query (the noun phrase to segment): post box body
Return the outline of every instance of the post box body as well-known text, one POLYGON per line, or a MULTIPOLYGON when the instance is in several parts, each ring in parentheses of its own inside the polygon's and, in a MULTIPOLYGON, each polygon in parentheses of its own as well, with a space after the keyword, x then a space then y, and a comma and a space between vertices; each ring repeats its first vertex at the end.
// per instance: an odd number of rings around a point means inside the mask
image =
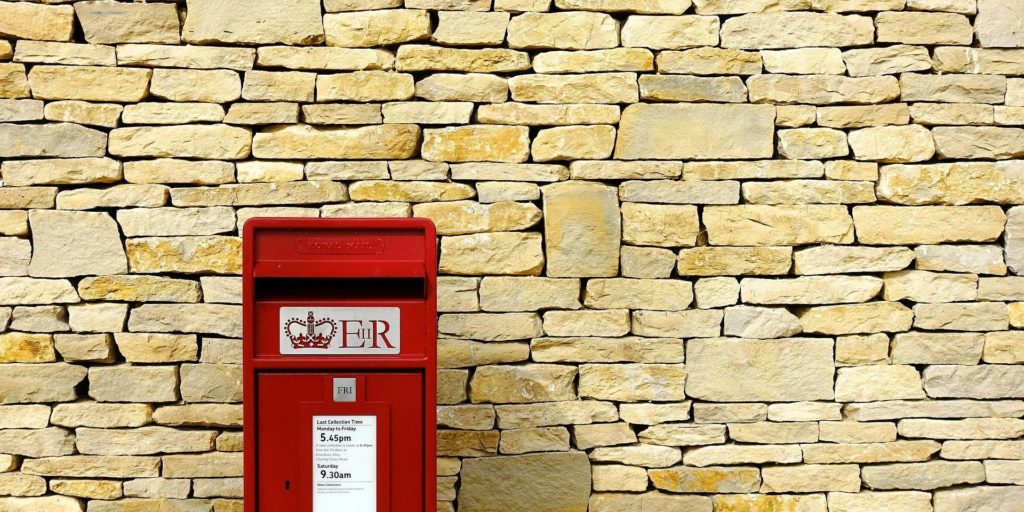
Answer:
POLYGON ((434 225, 426 219, 255 219, 246 222, 243 237, 243 317, 245 512, 355 512, 424 511, 436 509, 436 395, 436 241, 434 225))

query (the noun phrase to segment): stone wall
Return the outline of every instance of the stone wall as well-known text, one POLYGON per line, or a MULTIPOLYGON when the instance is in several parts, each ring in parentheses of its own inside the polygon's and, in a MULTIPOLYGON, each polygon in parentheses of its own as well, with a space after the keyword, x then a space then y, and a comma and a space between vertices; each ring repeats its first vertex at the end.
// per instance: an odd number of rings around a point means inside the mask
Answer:
POLYGON ((439 226, 439 511, 485 512, 752 511, 1021 512, 1024 489, 1024 209, 1024 139, 1024 11, 1017 0, 663 0, 403 0, 190 0, 177 3, 47 0, 42 3, 0 1, 0 447, 0 512, 224 512, 241 510, 240 227, 251 216, 429 217, 439 226))

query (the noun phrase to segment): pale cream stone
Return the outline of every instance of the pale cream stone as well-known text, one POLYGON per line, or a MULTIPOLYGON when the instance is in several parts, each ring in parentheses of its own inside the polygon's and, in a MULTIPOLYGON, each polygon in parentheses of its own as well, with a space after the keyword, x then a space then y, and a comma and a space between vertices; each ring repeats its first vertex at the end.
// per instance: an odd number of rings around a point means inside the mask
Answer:
POLYGON ((163 427, 144 427, 136 429, 104 429, 82 428, 76 429, 76 445, 80 453, 90 455, 144 455, 168 452, 199 452, 213 449, 216 431, 189 431, 163 427))
POLYGON ((841 404, 821 402, 796 402, 792 403, 773 404, 769 405, 767 409, 768 419, 774 422, 804 422, 817 421, 838 420, 842 418, 841 411, 841 404))
POLYGON ((832 339, 792 338, 777 340, 729 339, 691 339, 687 345, 687 396, 715 401, 736 402, 752 400, 782 401, 833 399, 832 380, 832 339), (723 371, 735 377, 727 382, 717 378, 723 371))
POLYGON ((247 161, 236 163, 237 178, 239 182, 273 182, 294 181, 301 180, 304 175, 304 168, 301 163, 285 162, 247 161))
POLYGON ((0 98, 26 98, 30 96, 30 92, 29 83, 26 78, 25 65, 23 64, 0 63, 0 98))
POLYGON ((809 276, 785 280, 746 278, 741 281, 741 295, 744 302, 756 304, 824 304, 858 302, 864 302, 877 296, 882 287, 882 279, 866 276, 839 276, 825 277, 809 276))
POLYGON ((769 157, 773 153, 774 107, 766 105, 687 105, 683 104, 669 105, 637 104, 628 106, 623 112, 614 157, 628 160, 651 159, 707 159, 718 158, 733 159, 769 157))
POLYGON ((936 398, 971 398, 984 399, 1024 397, 1024 387, 1021 380, 1024 374, 1019 366, 996 365, 962 366, 930 366, 923 371, 925 388, 929 396, 936 398))
POLYGON ((637 161, 575 161, 570 164, 570 174, 572 178, 577 179, 610 180, 610 179, 619 180, 628 179, 632 180, 647 179, 668 179, 681 177, 683 168, 681 162, 637 161))
POLYGON ((44 109, 43 102, 39 100, 30 100, 2 99, 0 102, 0 122, 8 122, 29 121, 42 120, 44 116, 44 109))
POLYGON ((544 333, 550 336, 622 336, 630 332, 630 324, 629 311, 624 309, 612 310, 557 311, 549 311, 544 314, 544 333))
POLYGON ((441 124, 469 124, 473 109, 473 104, 468 102, 400 102, 398 103, 388 103, 382 106, 384 123, 441 124))
POLYGON ((794 273, 805 275, 871 271, 875 272, 901 270, 907 267, 914 259, 914 253, 904 247, 852 247, 823 246, 803 249, 794 252, 794 273))
POLYGON ((895 45, 884 47, 848 50, 841 54, 851 77, 881 75, 918 71, 926 71, 932 69, 932 61, 926 48, 922 46, 900 45, 895 45))
POLYGON ((110 334, 59 334, 54 336, 54 347, 64 360, 70 362, 81 361, 85 362, 110 363, 116 361, 116 354, 110 334))
POLYGON ((1013 418, 969 418, 956 420, 914 419, 907 419, 899 421, 899 433, 905 437, 915 438, 944 439, 1012 439, 1019 438, 1024 431, 1024 420, 1013 418))
POLYGON ((976 300, 977 296, 978 279, 976 275, 968 274, 949 274, 910 270, 885 274, 885 288, 884 299, 893 301, 904 300, 910 300, 916 302, 951 302, 976 300))
POLYGON ((444 368, 470 367, 489 364, 513 363, 525 361, 529 358, 529 346, 522 343, 480 343, 464 340, 454 340, 440 339, 438 343, 438 366, 444 368))
POLYGON ((266 103, 233 103, 230 107, 227 114, 224 118, 224 122, 228 124, 251 125, 286 124, 299 123, 299 104, 280 102, 268 102, 266 103))
POLYGON ((575 75, 548 75, 538 74, 514 76, 507 81, 514 101, 556 104, 572 103, 589 104, 612 103, 636 103, 639 99, 637 84, 637 77, 635 73, 594 73, 575 75))
POLYGON ((2 237, 0 240, 0 255, 3 255, 3 261, 0 261, 0 275, 9 276, 27 276, 29 272, 29 266, 31 258, 31 241, 12 237, 2 237))
POLYGON ((943 490, 936 491, 934 495, 935 512, 953 512, 974 508, 995 512, 1010 512, 1015 505, 1024 497, 1024 487, 1018 486, 984 486, 968 488, 943 490))
POLYGON ((506 29, 509 23, 510 14, 501 12, 477 12, 439 11, 438 16, 438 25, 431 36, 432 41, 445 45, 461 46, 494 45, 500 46, 505 39, 506 29))
POLYGON ((839 368, 836 383, 836 401, 845 402, 859 402, 889 400, 925 398, 920 375, 914 367, 906 365, 875 365, 844 368, 839 368))
POLYGON ((100 276, 83 278, 79 283, 79 292, 84 300, 110 300, 136 302, 156 301, 165 302, 196 302, 199 298, 199 286, 193 281, 154 276, 100 276))
POLYGON ((30 275, 37 277, 65 277, 94 274, 117 274, 126 272, 127 267, 116 224, 106 213, 94 213, 33 210, 29 217, 33 232, 34 255, 28 270, 30 275))
POLYGON ((676 310, 685 309, 693 300, 693 289, 691 283, 684 281, 644 280, 630 280, 622 279, 596 280, 587 281, 587 289, 584 295, 584 304, 590 308, 603 309, 622 308, 639 309, 676 310))
POLYGON ((132 497, 155 498, 169 498, 182 499, 188 497, 191 487, 191 480, 187 479, 140 478, 128 480, 123 483, 123 489, 125 496, 132 497))
POLYGON ((222 122, 225 117, 223 106, 207 103, 141 103, 126 106, 122 116, 122 121, 126 124, 183 124, 203 122, 222 122))
POLYGON ((746 275, 779 275, 787 273, 791 265, 792 249, 788 247, 700 247, 691 249, 684 249, 679 252, 678 266, 679 274, 683 276, 746 275))
POLYGON ((881 12, 876 16, 877 34, 877 41, 883 43, 926 44, 930 45, 943 44, 957 44, 968 45, 973 42, 974 32, 969 19, 964 15, 951 13, 903 12, 881 12))
POLYGON ((648 474, 653 485, 658 489, 673 492, 691 493, 695 492, 704 493, 732 493, 757 492, 761 485, 761 478, 759 470, 754 467, 714 467, 694 468, 683 466, 678 466, 670 468, 649 470, 648 474))
POLYGON ((675 421, 684 421, 690 419, 690 401, 666 404, 638 403, 633 404, 627 403, 623 403, 620 407, 623 420, 631 424, 652 425, 675 421))
POLYGON ((485 205, 467 201, 455 201, 444 203, 427 203, 414 206, 413 211, 415 216, 430 218, 438 228, 438 233, 442 235, 500 231, 510 231, 527 229, 538 223, 541 218, 541 211, 530 203, 501 202, 485 205))
POLYGON ((318 44, 324 41, 324 29, 320 11, 320 2, 313 0, 287 0, 283 2, 263 0, 258 0, 248 3, 245 10, 233 9, 219 3, 191 0, 188 4, 188 12, 182 32, 182 37, 185 42, 196 44, 220 43, 251 44, 269 44, 278 43, 296 45, 318 44))
POLYGON ((107 138, 105 133, 78 125, 66 123, 39 125, 9 124, 0 124, 0 157, 59 157, 64 158, 87 157, 103 157, 107 138))
POLYGON ((479 162, 477 163, 457 163, 451 165, 451 179, 456 180, 487 181, 505 181, 511 176, 515 176, 518 181, 548 182, 561 181, 568 178, 569 172, 565 166, 556 164, 515 164, 479 162))
POLYGON ((173 334, 116 333, 114 337, 119 351, 129 363, 153 363, 187 361, 194 361, 198 359, 198 346, 195 335, 173 334))
POLYGON ((705 208, 703 218, 708 234, 709 242, 713 245, 794 245, 823 242, 844 244, 853 243, 853 222, 844 206, 819 205, 799 206, 779 206, 744 205, 740 206, 710 206, 705 208))
MULTIPOLYGON (((975 417, 1019 417, 1018 412, 1024 408, 1024 402, 1016 400, 995 400, 983 401, 961 400, 939 400, 937 401, 896 401, 859 404, 850 404, 846 406, 845 411, 847 417, 856 421, 870 421, 900 419, 910 417, 954 418, 975 417)), ((986 456, 980 456, 971 458, 986 458, 986 456)), ((956 445, 946 444, 950 447, 956 445)), ((947 453, 942 453, 945 458, 947 453)))
POLYGON ((323 24, 326 35, 326 45, 331 46, 358 48, 393 45, 428 38, 432 32, 429 11, 409 9, 388 9, 386 10, 369 10, 336 14, 328 14, 323 17, 323 24))
POLYGON ((816 109, 817 121, 819 125, 837 128, 856 128, 880 125, 906 125, 910 119, 910 110, 906 104, 887 104, 884 105, 848 106, 820 107, 816 109))
POLYGON ((796 445, 750 445, 728 444, 727 445, 698 447, 687 451, 684 457, 684 463, 688 466, 703 467, 717 465, 758 464, 769 463, 799 463, 802 458, 800 447, 796 445))
POLYGON ((641 494, 617 493, 602 493, 592 495, 589 506, 592 512, 612 512, 618 510, 639 510, 643 508, 650 510, 690 510, 706 512, 711 510, 712 503, 710 498, 702 496, 679 496, 653 491, 641 494))
POLYGON ((181 399, 186 402, 239 402, 242 398, 242 370, 240 365, 232 364, 203 364, 182 364, 181 369, 181 399))
POLYGON ((713 204, 735 204, 739 202, 740 189, 737 181, 661 180, 651 180, 649 181, 627 181, 620 184, 619 189, 620 199, 631 202, 662 203, 713 204))
POLYGON ((757 204, 783 204, 836 203, 840 204, 859 203, 871 203, 876 200, 874 183, 855 181, 793 180, 771 182, 752 182, 744 183, 742 191, 744 198, 748 203, 757 204))
POLYGON ((162 425, 181 426, 226 427, 237 427, 242 425, 242 407, 238 404, 191 404, 187 405, 169 405, 159 407, 153 414, 153 421, 162 425))
POLYGON ((320 128, 307 125, 295 125, 269 128, 257 133, 253 139, 253 155, 258 158, 351 159, 409 158, 415 153, 420 131, 417 126, 393 124, 355 128, 320 128))
POLYGON ((720 335, 723 316, 723 312, 719 310, 695 310, 691 311, 634 311, 632 321, 632 333, 642 336, 669 337, 716 337, 720 335))
POLYGON ((1007 89, 1007 81, 1005 77, 985 75, 929 75, 913 73, 905 73, 900 76, 899 84, 901 90, 900 99, 905 102, 914 101, 946 102, 953 103, 992 103, 997 104, 1003 102, 1007 89))
POLYGON ((531 350, 534 360, 541 362, 593 362, 680 363, 684 358, 683 346, 680 340, 671 338, 588 338, 535 338, 531 344, 531 350))
POLYGON ((486 233, 473 235, 442 237, 440 267, 441 272, 458 275, 504 274, 505 275, 539 275, 544 264, 544 255, 541 248, 542 238, 539 233, 486 233))
POLYGON ((422 153, 424 160, 458 162, 485 161, 516 163, 526 161, 529 155, 529 139, 527 127, 483 125, 470 125, 463 127, 456 127, 424 130, 424 139, 422 153))
POLYGON ((982 354, 982 349, 985 344, 985 339, 982 334, 966 333, 901 333, 896 335, 893 341, 892 359, 895 364, 959 364, 970 365, 977 364, 982 354))
POLYGON ((618 272, 619 253, 618 249, 621 229, 621 220, 614 188, 595 183, 581 182, 567 182, 544 187, 544 219, 547 236, 545 241, 548 265, 547 274, 552 277, 592 277, 613 276, 618 272))
POLYGON ((842 52, 837 48, 800 48, 798 49, 771 51, 766 50, 760 52, 763 60, 765 70, 769 73, 800 74, 842 74, 847 70, 843 60, 842 52))
POLYGON ((531 148, 531 153, 534 161, 541 162, 556 160, 599 159, 607 158, 611 155, 615 141, 615 128, 611 126, 599 125, 597 126, 567 126, 543 129, 534 137, 531 148))
POLYGON ((460 479, 459 508, 463 510, 504 510, 521 504, 530 509, 552 508, 556 510, 586 510, 591 486, 591 470, 587 455, 580 452, 551 453, 468 459, 464 461, 460 479))
POLYGON ((610 72, 615 71, 654 71, 654 56, 651 51, 641 48, 614 48, 610 49, 583 51, 553 51, 540 53, 533 60, 533 71, 540 73, 610 72))
POLYGON ((681 73, 699 75, 717 75, 721 74, 748 75, 761 73, 762 61, 760 53, 710 47, 703 47, 680 51, 660 51, 656 60, 659 72, 666 73, 681 73))
POLYGON ((746 88, 739 77, 699 77, 675 75, 642 75, 639 79, 640 95, 642 99, 657 101, 700 102, 720 102, 741 103, 746 101, 747 93, 746 88))
POLYGON ((179 272, 186 273, 241 273, 241 242, 239 238, 226 236, 190 236, 170 238, 136 238, 128 240, 126 244, 129 262, 132 271, 140 273, 179 272))
POLYGON ((117 212, 117 219, 125 236, 131 237, 144 236, 205 235, 218 234, 233 231, 236 225, 234 210, 226 207, 214 207, 210 208, 161 208, 125 209, 117 212))
MULTIPOLYGON (((378 49, 351 49, 327 47, 308 47, 275 46, 260 48, 255 62, 262 67, 281 67, 291 69, 314 70, 329 70, 348 71, 378 69, 390 69, 394 67, 395 57, 394 52, 378 49)), ((252 69, 251 58, 249 65, 243 69, 252 69)))
POLYGON ((169 127, 144 127, 115 129, 111 132, 110 153, 120 156, 184 157, 234 160, 244 158, 249 155, 251 144, 251 132, 245 129, 223 125, 184 125, 169 127))
POLYGON ((857 304, 810 307, 798 312, 804 331, 825 334, 856 334, 882 332, 901 332, 909 330, 914 320, 914 312, 900 303, 879 301, 857 304))
POLYGON ((802 465, 800 466, 766 467, 761 472, 764 483, 761 488, 761 492, 802 492, 835 491, 855 492, 859 491, 861 486, 860 469, 858 465, 802 465))
POLYGON ((640 467, 617 465, 598 465, 592 467, 592 483, 594 491, 647 491, 648 479, 647 471, 640 467))
POLYGON ((620 251, 620 271, 623 277, 646 278, 668 278, 676 264, 676 255, 671 249, 647 247, 621 246, 620 251))
POLYGON ((535 184, 518 182, 480 182, 476 184, 478 199, 481 203, 493 203, 505 201, 535 201, 540 199, 541 195, 539 187, 535 184))
POLYGON ((619 23, 607 13, 575 12, 540 13, 525 13, 512 18, 507 27, 509 47, 518 49, 546 49, 550 48, 583 50, 614 47, 619 45, 619 23))
POLYGON ((138 306, 132 310, 128 324, 128 330, 134 332, 192 332, 220 334, 224 336, 241 337, 241 307, 233 305, 209 304, 151 304, 138 306))
POLYGON ((697 210, 693 205, 654 205, 638 203, 623 203, 622 208, 622 232, 623 241, 630 244, 668 247, 691 246, 695 245, 699 229, 697 210))
POLYGON ((314 90, 316 75, 311 73, 291 71, 285 72, 246 71, 244 77, 244 84, 241 89, 241 98, 252 101, 289 101, 312 102, 314 97, 314 90))
POLYGON ((825 176, 829 179, 836 180, 859 181, 878 181, 878 163, 843 161, 830 161, 825 163, 825 176))
POLYGON ((518 454, 536 452, 569 451, 569 432, 563 427, 543 427, 534 429, 522 429, 502 431, 499 446, 499 451, 504 454, 518 454))
POLYGON ((768 408, 767 404, 753 403, 723 404, 719 403, 694 403, 693 407, 694 419, 695 423, 739 423, 758 422, 766 420, 768 408))
POLYGON ((488 73, 523 71, 530 68, 529 55, 524 52, 500 48, 478 49, 455 49, 422 45, 407 44, 399 47, 397 54, 396 69, 400 71, 450 71, 488 73))
POLYGON ((959 158, 972 159, 988 158, 993 159, 1003 159, 1024 157, 1024 151, 1020 150, 1020 145, 1024 139, 1024 129, 1018 128, 986 127, 937 127, 933 131, 938 157, 945 159, 955 159, 959 158))
POLYGON ((339 100, 359 102, 382 101, 393 101, 406 100, 412 98, 415 90, 414 79, 411 74, 386 71, 375 71, 371 70, 337 74, 319 75, 316 82, 316 94, 319 101, 335 101, 339 100))
POLYGON ((303 121, 309 124, 320 125, 345 125, 378 124, 382 123, 381 106, 374 104, 367 105, 361 104, 323 104, 321 105, 302 105, 302 113, 303 121))
POLYGON ((749 179, 817 178, 824 176, 824 166, 821 162, 809 161, 775 160, 763 160, 747 162, 687 162, 684 169, 684 180, 726 180, 749 179))
POLYGON ((111 46, 23 40, 18 42, 14 58, 15 62, 51 64, 82 65, 115 66, 117 62, 115 48, 111 46))
POLYGON ((608 12, 632 12, 644 14, 681 14, 689 8, 691 4, 690 0, 646 0, 642 2, 635 2, 628 0, 555 0, 555 4, 559 9, 592 10, 608 12))
POLYGON ((817 159, 843 157, 848 155, 850 150, 845 133, 839 130, 824 128, 804 128, 800 129, 780 130, 778 134, 778 148, 781 156, 792 159, 817 159))
POLYGON ((704 46, 716 46, 719 41, 719 21, 717 17, 709 16, 651 16, 631 15, 622 28, 622 45, 626 47, 645 47, 655 49, 680 49, 704 46))
POLYGON ((1024 362, 1024 335, 1016 331, 1005 331, 1003 332, 992 332, 985 334, 984 341, 984 348, 983 361, 990 363, 1015 364, 1024 362))
POLYGON ((982 274, 1005 275, 1007 267, 1003 259, 1003 253, 1000 247, 993 245, 923 245, 915 248, 915 268, 922 270, 931 270, 982 274))
POLYGON ((780 338, 792 336, 801 333, 802 329, 799 319, 784 308, 765 308, 745 306, 737 306, 725 309, 723 333, 727 336, 733 336, 745 338, 780 338))
POLYGON ((937 304, 918 304, 914 306, 915 320, 915 326, 920 328, 968 331, 975 330, 1005 330, 1009 327, 1008 318, 1008 308, 1005 303, 997 302, 978 302, 976 303, 937 304))
POLYGON ((121 482, 102 480, 71 480, 53 479, 50 483, 50 489, 59 494, 97 500, 110 500, 122 497, 122 487, 121 482))
POLYGON ((816 107, 808 105, 781 105, 776 107, 776 125, 783 127, 801 127, 810 125, 815 122, 815 115, 816 107))
POLYGON ((529 364, 525 366, 484 366, 477 368, 470 384, 470 399, 475 403, 516 403, 547 402, 574 399, 573 382, 577 373, 575 367, 556 365, 529 364))
POLYGON ((889 423, 861 423, 853 421, 829 421, 820 423, 820 437, 822 441, 840 443, 875 443, 894 442, 897 437, 897 430, 896 425, 889 423))
POLYGON ((123 163, 125 180, 129 183, 143 184, 154 183, 182 183, 200 185, 207 185, 220 184, 234 181, 234 175, 235 169, 233 163, 214 161, 193 161, 174 159, 155 159, 126 162, 123 163))
POLYGON ((380 180, 381 181, 361 181, 353 183, 350 190, 351 198, 356 201, 402 201, 418 203, 424 203, 436 201, 459 201, 473 197, 473 189, 466 184, 423 181, 396 182, 380 180))
MULTIPOLYGON (((698 308, 705 309, 734 305, 738 302, 740 289, 739 283, 737 279, 729 277, 710 277, 698 279, 694 285, 695 304, 698 308)), ((738 319, 746 316, 741 313, 737 315, 738 319)))
POLYGON ((666 446, 699 446, 726 443, 726 427, 722 425, 696 425, 674 424, 662 424, 649 427, 640 432, 639 438, 642 443, 666 446))
POLYGON ((975 31, 976 29, 979 41, 983 47, 1019 47, 1024 46, 1024 40, 1018 24, 1021 18, 1013 3, 1005 0, 979 0, 978 5, 975 31))
POLYGON ((865 466, 862 475, 865 486, 875 489, 911 489, 928 490, 960 484, 978 483, 985 480, 985 471, 981 463, 976 461, 966 462, 933 461, 915 464, 894 464, 875 466, 865 466))
POLYGON ((182 46, 139 44, 125 44, 117 46, 117 65, 134 65, 156 67, 172 67, 206 69, 225 69, 246 70, 252 68, 254 59, 256 53, 254 49, 244 48, 208 47, 194 45, 182 46))
POLYGON ((831 512, 868 512, 883 509, 898 510, 908 512, 932 512, 931 496, 928 492, 902 491, 900 492, 853 492, 849 493, 841 492, 830 492, 828 496, 829 508, 831 512))
POLYGON ((900 82, 894 77, 889 76, 869 77, 847 77, 835 75, 777 75, 768 74, 752 76, 747 82, 751 102, 758 103, 831 105, 840 103, 863 104, 886 103, 900 97, 900 82))
POLYGON ((815 10, 819 10, 835 12, 856 12, 898 10, 903 8, 905 4, 905 0, 810 0, 811 8, 815 10))
POLYGON ((515 405, 499 405, 495 408, 498 415, 498 426, 502 429, 523 428, 563 424, 589 424, 599 422, 610 422, 618 420, 618 415, 615 405, 609 402, 572 400, 568 401, 515 405))
POLYGON ((940 164, 913 166, 883 166, 878 188, 880 197, 899 204, 948 204, 957 205, 983 202, 1014 203, 1024 199, 1024 194, 1019 190, 1024 180, 1024 168, 1016 162, 984 162, 968 163, 940 164))
POLYGON ((679 448, 646 444, 638 444, 630 446, 600 447, 594 449, 590 455, 592 461, 603 462, 614 462, 623 464, 657 468, 671 466, 680 462, 682 458, 679 448))
POLYGON ((842 47, 872 44, 874 37, 874 26, 871 18, 864 16, 844 16, 828 13, 817 13, 803 12, 799 13, 780 12, 749 14, 728 19, 722 25, 722 47, 727 48, 752 49, 770 48, 795 48, 807 46, 842 47))
POLYGON ((897 441, 889 443, 815 444, 802 445, 804 463, 810 464, 901 462, 907 462, 926 461, 939 450, 941 445, 936 442, 927 440, 925 441, 897 441))
MULTIPOLYGON (((38 510, 45 510, 55 512, 78 512, 82 510, 80 502, 74 498, 66 496, 48 496, 44 497, 6 497, 0 498, 0 507, 11 512, 32 512, 38 510)), ((25 485, 25 490, 17 493, 16 495, 32 496, 45 493, 46 484, 44 479, 41 483, 41 479, 20 475, 15 475, 18 479, 11 483, 11 485, 25 485)))
POLYGON ((813 422, 792 422, 786 423, 764 422, 756 422, 752 423, 735 423, 728 426, 730 439, 741 442, 756 443, 776 443, 780 444, 813 443, 818 441, 819 431, 818 424, 813 422))
POLYGON ((162 459, 162 475, 167 478, 198 477, 237 477, 242 476, 243 466, 243 460, 242 453, 222 453, 215 452, 202 454, 166 455, 162 459))
MULTIPOLYGON (((484 103, 495 103, 500 104, 507 100, 509 92, 506 78, 490 74, 478 73, 457 74, 441 73, 435 73, 417 81, 415 88, 415 96, 432 101, 472 101, 484 103)), ((482 123, 495 122, 482 115, 490 105, 480 105, 478 113, 478 121, 482 123)), ((495 124, 525 124, 517 120, 513 122, 499 121, 495 124)), ((516 108, 511 104, 503 104, 507 107, 516 108)), ((499 108, 503 105, 495 105, 494 108, 499 108)))
POLYGON ((859 206, 853 208, 854 222, 857 228, 858 239, 861 243, 890 245, 907 244, 934 244, 946 242, 987 242, 999 238, 1007 217, 998 206, 968 206, 960 207, 938 206, 905 207, 887 206, 859 206))
POLYGON ((915 123, 928 126, 937 125, 978 125, 993 124, 995 120, 994 107, 990 105, 965 103, 916 103, 911 106, 911 115, 915 123))
POLYGON ((72 39, 74 19, 74 9, 70 6, 39 5, 30 3, 16 2, 4 2, 0 7, 0 36, 7 38, 37 40, 68 41, 72 39))
POLYGON ((871 127, 851 132, 849 136, 850 145, 857 159, 885 162, 913 162, 929 160, 935 153, 935 145, 930 131, 923 127, 915 125, 903 126, 871 127))
POLYGON ((91 43, 152 43, 177 44, 180 39, 177 6, 165 4, 122 4, 106 2, 91 1, 77 3, 74 7, 85 34, 85 39, 91 43))
POLYGON ((578 391, 580 398, 588 398, 629 402, 648 401, 680 401, 686 398, 682 388, 687 376, 684 364, 618 364, 614 365, 596 364, 585 364, 580 366, 578 391))
POLYGON ((135 102, 139 101, 148 95, 149 82, 152 71, 143 69, 82 66, 41 66, 34 66, 27 77, 34 97, 42 99, 65 99, 95 101, 135 102))
POLYGON ((549 308, 570 309, 579 309, 580 282, 576 279, 558 279, 535 277, 502 277, 493 276, 484 278, 480 283, 479 296, 480 307, 486 311, 532 311, 549 308))
POLYGON ((107 332, 120 331, 123 327, 128 308, 128 304, 104 303, 87 304, 68 306, 70 329, 77 332, 107 332))

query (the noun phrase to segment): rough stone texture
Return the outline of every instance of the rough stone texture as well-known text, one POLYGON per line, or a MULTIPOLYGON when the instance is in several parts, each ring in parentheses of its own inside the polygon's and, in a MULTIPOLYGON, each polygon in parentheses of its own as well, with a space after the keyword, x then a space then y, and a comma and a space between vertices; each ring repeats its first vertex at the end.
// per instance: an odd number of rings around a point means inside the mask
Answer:
POLYGON ((426 217, 438 227, 438 512, 471 511, 932 512, 1016 511, 1021 500, 1024 334, 1024 129, 1024 13, 1012 0, 297 0, 139 2, 82 0, 0 1, 0 510, 226 512, 242 509, 241 229, 253 217, 426 217))

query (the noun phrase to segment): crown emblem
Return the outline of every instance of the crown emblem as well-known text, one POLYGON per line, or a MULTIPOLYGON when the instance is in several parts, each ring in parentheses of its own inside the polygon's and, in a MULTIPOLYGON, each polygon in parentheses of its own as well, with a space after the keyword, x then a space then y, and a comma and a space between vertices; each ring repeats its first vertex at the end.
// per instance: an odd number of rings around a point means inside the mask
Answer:
POLYGON ((308 348, 327 349, 337 332, 337 325, 331 318, 317 319, 310 310, 305 321, 298 318, 290 318, 284 325, 284 333, 290 340, 293 348, 308 348))

